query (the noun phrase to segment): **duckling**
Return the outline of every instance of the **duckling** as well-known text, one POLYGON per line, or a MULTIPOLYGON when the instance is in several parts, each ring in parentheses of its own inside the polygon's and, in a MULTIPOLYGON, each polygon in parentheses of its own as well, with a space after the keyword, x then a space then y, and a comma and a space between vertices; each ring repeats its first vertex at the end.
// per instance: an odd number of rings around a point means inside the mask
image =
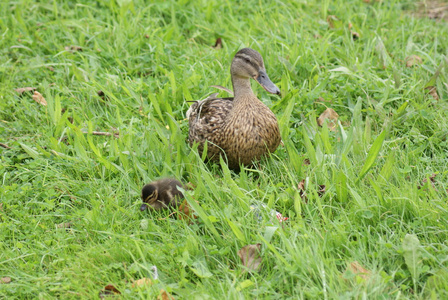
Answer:
POLYGON ((145 185, 142 190, 142 194, 141 196, 143 203, 140 208, 141 211, 148 209, 158 210, 173 207, 177 207, 180 203, 184 196, 181 191, 179 191, 177 187, 184 187, 181 182, 175 179, 169 178, 164 178, 145 185))
POLYGON ((234 97, 224 98, 217 98, 215 93, 206 99, 193 103, 186 114, 189 120, 189 140, 190 146, 198 142, 198 151, 201 156, 207 141, 207 158, 212 161, 219 161, 219 156, 222 155, 227 158, 227 162, 230 169, 238 170, 241 165, 250 166, 264 156, 276 150, 281 140, 277 119, 272 111, 256 97, 252 90, 250 82, 251 78, 258 82, 266 91, 275 94, 280 94, 280 89, 268 78, 262 57, 256 50, 245 48, 237 52, 231 64, 231 76, 234 93, 234 97))

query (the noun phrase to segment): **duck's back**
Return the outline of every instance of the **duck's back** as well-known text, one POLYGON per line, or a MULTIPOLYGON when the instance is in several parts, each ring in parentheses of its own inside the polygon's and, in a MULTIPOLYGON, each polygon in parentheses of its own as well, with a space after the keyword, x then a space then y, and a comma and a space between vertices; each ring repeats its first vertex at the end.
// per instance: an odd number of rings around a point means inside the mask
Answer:
POLYGON ((196 102, 191 107, 188 114, 189 122, 189 140, 190 146, 198 142, 198 151, 201 156, 204 149, 204 145, 206 141, 208 142, 207 149, 207 157, 214 160, 219 159, 219 153, 222 151, 220 146, 223 140, 222 129, 224 126, 227 117, 233 106, 233 98, 208 98, 208 99, 196 102))

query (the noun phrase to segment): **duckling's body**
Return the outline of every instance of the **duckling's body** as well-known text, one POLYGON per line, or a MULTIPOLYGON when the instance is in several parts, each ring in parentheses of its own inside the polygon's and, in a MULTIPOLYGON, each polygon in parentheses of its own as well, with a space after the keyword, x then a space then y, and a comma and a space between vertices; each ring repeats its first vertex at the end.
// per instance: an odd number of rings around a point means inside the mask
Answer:
POLYGON ((204 150, 204 146, 207 141, 207 158, 213 161, 219 161, 220 154, 225 154, 230 169, 238 169, 240 165, 249 165, 271 152, 275 151, 279 144, 281 139, 277 119, 271 110, 256 97, 251 88, 250 78, 257 80, 268 92, 279 94, 279 90, 270 80, 265 71, 264 63, 260 54, 254 50, 246 48, 239 51, 233 60, 231 69, 232 81, 235 96, 231 98, 217 98, 213 95, 204 100, 195 102, 187 113, 189 120, 189 141, 191 145, 198 143, 198 150, 201 155, 204 150))
POLYGON ((142 195, 141 195, 143 203, 140 208, 141 211, 148 209, 158 210, 173 207, 177 207, 180 203, 184 196, 181 191, 179 191, 177 187, 183 187, 182 183, 175 179, 169 178, 164 178, 145 185, 142 190, 142 195))

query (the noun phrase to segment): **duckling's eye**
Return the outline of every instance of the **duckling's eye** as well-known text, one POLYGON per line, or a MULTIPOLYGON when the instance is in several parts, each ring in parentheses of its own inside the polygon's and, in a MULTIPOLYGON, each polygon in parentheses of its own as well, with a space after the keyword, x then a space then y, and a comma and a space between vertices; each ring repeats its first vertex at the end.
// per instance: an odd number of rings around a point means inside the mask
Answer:
POLYGON ((246 63, 250 63, 251 62, 250 59, 246 58, 244 58, 244 59, 246 63))

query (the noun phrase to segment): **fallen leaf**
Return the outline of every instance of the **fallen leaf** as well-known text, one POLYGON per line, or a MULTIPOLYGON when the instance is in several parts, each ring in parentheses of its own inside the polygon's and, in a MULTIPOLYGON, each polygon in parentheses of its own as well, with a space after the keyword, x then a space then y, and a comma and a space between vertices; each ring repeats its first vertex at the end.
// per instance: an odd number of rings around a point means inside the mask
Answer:
POLYGON ((185 199, 179 207, 178 220, 184 220, 189 221, 191 222, 193 218, 196 219, 199 217, 195 215, 193 210, 192 210, 190 205, 188 203, 185 199))
POLYGON ((132 285, 132 288, 136 288, 141 287, 148 285, 149 286, 153 285, 153 283, 151 279, 147 278, 140 278, 142 279, 135 280, 132 285))
POLYGON ((324 185, 319 185, 319 190, 317 192, 319 196, 320 197, 321 197, 325 194, 326 190, 326 186, 324 185))
POLYGON ((435 100, 439 100, 440 99, 438 95, 437 90, 435 86, 429 86, 424 89, 427 90, 427 93, 432 96, 435 100))
POLYGON ((73 51, 78 51, 82 52, 83 50, 83 48, 79 46, 72 45, 71 46, 67 46, 64 48, 66 51, 75 52, 73 51))
POLYGON ((146 39, 149 39, 150 36, 147 34, 144 36, 146 39))
POLYGON ((310 165, 311 164, 309 159, 307 158, 303 160, 303 165, 310 165))
MULTIPOLYGON (((431 184, 434 189, 436 189, 436 188, 434 184, 436 182, 435 179, 435 177, 439 174, 433 173, 429 178, 431 184)), ((428 180, 428 178, 425 178, 422 180, 422 184, 418 186, 418 190, 419 189, 423 188, 426 184, 428 180)))
POLYGON ((352 39, 356 41, 357 40, 360 38, 360 34, 354 31, 351 31, 352 37, 352 39))
POLYGON ((21 95, 26 92, 31 92, 31 93, 35 91, 38 88, 30 87, 26 87, 22 88, 18 88, 14 90, 16 91, 19 95, 21 95))
POLYGON ((212 47, 216 49, 221 49, 222 47, 222 40, 220 37, 218 38, 217 39, 214 46, 212 47))
POLYGON ((259 269, 262 259, 260 255, 261 245, 260 243, 256 244, 253 244, 245 246, 238 251, 238 256, 239 256, 241 260, 243 265, 246 267, 251 271, 256 271, 259 269))
MULTIPOLYGON (((306 183, 305 179, 304 179, 300 181, 298 185, 298 189, 300 197, 307 203, 308 201, 306 190, 306 183)), ((324 185, 318 185, 318 188, 317 193, 319 197, 321 197, 325 194, 326 190, 326 186, 324 185)))
POLYGON ((3 277, 1 278, 0 279, 0 283, 3 284, 8 284, 12 282, 10 281, 12 281, 10 277, 3 277))
POLYGON ((353 26, 351 22, 349 22, 348 27, 349 30, 351 30, 353 26))
POLYGON ((331 108, 327 108, 319 117, 317 120, 318 125, 321 126, 324 124, 325 120, 328 120, 327 124, 328 128, 332 131, 335 131, 337 128, 337 122, 339 115, 331 108))
POLYGON ((71 222, 67 222, 65 223, 61 223, 56 225, 56 226, 58 229, 67 228, 65 229, 71 228, 72 224, 71 222))
POLYGON ((102 299, 106 297, 106 296, 110 296, 118 294, 121 294, 121 292, 116 288, 112 285, 108 285, 103 289, 105 290, 100 291, 99 296, 102 299))
POLYGON ((39 92, 35 91, 34 92, 34 93, 32 97, 32 99, 36 101, 38 103, 42 105, 47 106, 47 103, 44 97, 39 92))
POLYGON ((175 299, 172 295, 165 291, 166 290, 161 289, 160 292, 159 297, 158 295, 157 300, 173 300, 175 299))
POLYGON ((343 275, 344 278, 351 278, 348 276, 346 276, 350 273, 355 275, 355 277, 359 277, 360 278, 364 281, 367 281, 371 276, 371 271, 368 270, 363 267, 359 262, 355 261, 348 265, 343 275))
POLYGON ((406 56, 405 62, 406 60, 406 67, 408 67, 408 68, 413 66, 418 65, 422 63, 422 59, 419 56, 415 55, 411 55, 407 57, 406 56))
POLYGON ((305 190, 305 179, 304 179, 299 182, 298 187, 299 194, 303 201, 306 203, 308 202, 308 200, 305 190))

